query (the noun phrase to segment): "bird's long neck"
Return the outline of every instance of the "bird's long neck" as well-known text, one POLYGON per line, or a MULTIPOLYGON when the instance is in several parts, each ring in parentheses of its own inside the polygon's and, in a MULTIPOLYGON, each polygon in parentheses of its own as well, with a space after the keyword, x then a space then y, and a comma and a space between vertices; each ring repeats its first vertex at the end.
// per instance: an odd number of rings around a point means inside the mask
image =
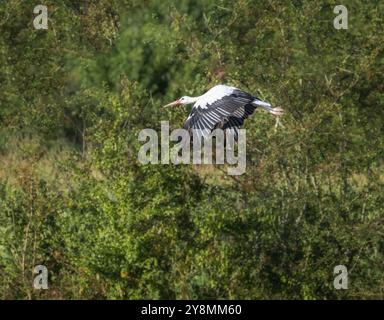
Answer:
POLYGON ((201 97, 202 96, 198 96, 196 97, 190 97, 190 103, 194 103, 198 101, 201 97))

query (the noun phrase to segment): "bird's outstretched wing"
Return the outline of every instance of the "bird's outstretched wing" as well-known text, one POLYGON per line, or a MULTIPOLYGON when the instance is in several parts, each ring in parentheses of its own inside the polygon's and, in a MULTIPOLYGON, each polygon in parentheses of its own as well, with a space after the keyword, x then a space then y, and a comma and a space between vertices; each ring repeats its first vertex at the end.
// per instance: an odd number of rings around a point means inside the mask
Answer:
POLYGON ((216 86, 203 95, 195 104, 187 120, 184 125, 184 129, 190 130, 194 130, 199 138, 208 136, 214 129, 218 128, 230 130, 237 141, 238 130, 248 116, 253 113, 256 108, 257 107, 251 104, 257 98, 247 93, 235 88, 226 86, 216 86))

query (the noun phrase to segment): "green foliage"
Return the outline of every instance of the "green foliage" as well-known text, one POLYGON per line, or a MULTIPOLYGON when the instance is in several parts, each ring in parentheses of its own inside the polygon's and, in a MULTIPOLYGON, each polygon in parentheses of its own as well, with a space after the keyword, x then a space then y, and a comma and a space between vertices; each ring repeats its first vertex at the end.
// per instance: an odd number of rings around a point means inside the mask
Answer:
POLYGON ((349 30, 336 30, 333 26, 335 1, 248 1, 244 0, 120 1, 45 1, 49 9, 49 30, 34 30, 32 24, 34 2, 13 0, 0 4, 0 53, 0 299, 203 299, 383 299, 384 276, 382 263, 384 258, 383 183, 384 58, 382 13, 383 1, 348 1, 349 30), (145 128, 159 129, 161 120, 169 120, 173 129, 180 127, 187 116, 187 108, 165 111, 160 106, 182 95, 198 95, 220 82, 238 86, 288 110, 277 130, 272 117, 258 111, 246 121, 248 169, 243 176, 229 177, 222 166, 166 165, 143 165, 138 162, 138 133, 145 128), (43 264, 49 269, 49 291, 33 290, 33 266, 43 264), (349 290, 334 290, 332 269, 339 264, 347 265, 350 279, 349 290))

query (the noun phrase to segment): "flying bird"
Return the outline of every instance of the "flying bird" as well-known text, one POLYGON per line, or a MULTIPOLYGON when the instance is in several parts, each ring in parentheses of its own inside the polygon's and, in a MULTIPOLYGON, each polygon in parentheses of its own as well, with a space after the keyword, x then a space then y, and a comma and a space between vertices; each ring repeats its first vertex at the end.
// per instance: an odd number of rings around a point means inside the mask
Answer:
POLYGON ((283 114, 284 110, 278 107, 274 108, 269 103, 264 101, 253 95, 234 87, 225 85, 216 85, 201 96, 195 97, 184 96, 177 100, 168 104, 164 107, 183 105, 195 103, 187 119, 182 127, 190 132, 194 130, 199 138, 208 136, 214 130, 218 128, 225 130, 230 130, 237 141, 238 135, 238 131, 240 127, 249 116, 254 112, 257 107, 261 107, 273 115, 278 116, 283 114))

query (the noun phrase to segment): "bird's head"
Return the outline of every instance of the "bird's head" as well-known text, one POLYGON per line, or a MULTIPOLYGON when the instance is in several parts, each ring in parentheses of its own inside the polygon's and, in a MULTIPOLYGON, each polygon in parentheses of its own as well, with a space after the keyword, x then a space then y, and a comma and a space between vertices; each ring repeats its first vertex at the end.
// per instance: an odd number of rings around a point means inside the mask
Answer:
POLYGON ((176 106, 190 104, 196 102, 196 98, 191 97, 187 96, 184 96, 180 98, 179 99, 172 102, 168 104, 163 107, 164 108, 172 106, 176 106))

